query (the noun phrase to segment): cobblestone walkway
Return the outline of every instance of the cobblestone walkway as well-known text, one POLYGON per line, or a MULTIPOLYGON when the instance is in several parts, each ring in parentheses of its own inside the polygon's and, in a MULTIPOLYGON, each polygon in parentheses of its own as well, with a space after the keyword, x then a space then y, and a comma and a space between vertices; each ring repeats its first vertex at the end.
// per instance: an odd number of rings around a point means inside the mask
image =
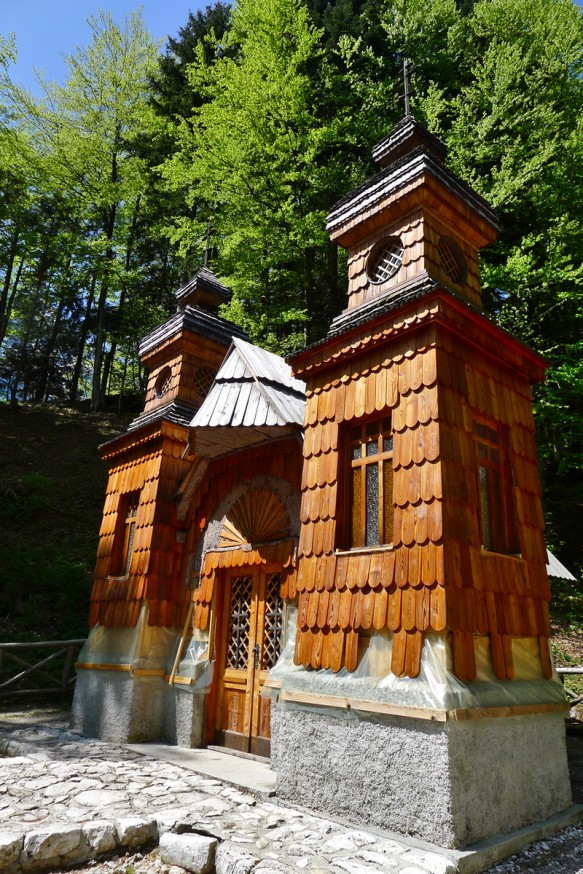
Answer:
MULTIPOLYGON (((0 727, 0 873, 7 874, 23 871, 55 871, 109 854, 149 850, 165 832, 196 834, 217 839, 216 874, 239 874, 298 871, 367 874, 387 872, 394 874, 450 874, 457 869, 457 854, 437 851, 415 840, 399 839, 375 829, 356 828, 240 790, 231 785, 120 747, 84 737, 59 725, 29 725, 6 721, 0 727)), ((120 867, 111 870, 124 871, 131 869, 120 867)))

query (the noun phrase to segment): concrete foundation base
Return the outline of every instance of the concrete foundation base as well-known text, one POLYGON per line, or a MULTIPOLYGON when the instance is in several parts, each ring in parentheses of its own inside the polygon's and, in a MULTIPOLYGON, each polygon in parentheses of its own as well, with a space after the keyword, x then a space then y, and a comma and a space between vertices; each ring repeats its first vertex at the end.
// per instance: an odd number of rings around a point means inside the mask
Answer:
POLYGON ((563 716, 557 713, 462 721, 439 722, 374 714, 349 717, 302 705, 277 704, 272 711, 272 764, 277 772, 277 794, 283 799, 356 822, 361 822, 413 836, 447 848, 461 848, 553 816, 569 807, 571 800, 563 716))
POLYGON ((167 686, 166 704, 164 728, 164 741, 182 748, 198 748, 202 746, 204 726, 206 695, 201 692, 193 692, 188 689, 183 689, 178 686, 171 687, 167 686))
POLYGON ((129 672, 103 670, 77 669, 77 680, 71 715, 71 727, 88 736, 115 743, 131 743, 159 739, 163 733, 165 705, 167 686, 162 677, 132 677, 129 672))
POLYGON ((88 736, 115 743, 137 743, 153 741, 165 741, 180 747, 193 748, 202 746, 206 696, 180 687, 170 687, 164 677, 136 677, 127 672, 78 668, 75 694, 71 714, 71 727, 88 736))

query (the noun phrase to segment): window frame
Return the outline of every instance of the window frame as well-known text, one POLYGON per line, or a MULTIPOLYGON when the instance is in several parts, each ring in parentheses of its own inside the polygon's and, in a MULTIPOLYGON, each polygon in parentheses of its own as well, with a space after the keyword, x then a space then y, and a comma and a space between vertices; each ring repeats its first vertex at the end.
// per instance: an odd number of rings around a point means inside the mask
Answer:
POLYGON ((127 579, 130 575, 135 539, 136 526, 138 515, 140 499, 140 490, 121 494, 119 500, 113 551, 112 555, 110 576, 120 579, 127 579))
POLYGON ((480 540, 482 550, 498 554, 514 556, 520 555, 520 547, 514 491, 514 481, 510 453, 509 429, 498 422, 484 419, 475 419, 473 433, 474 456, 476 469, 476 479, 480 540))
POLYGON ((392 424, 392 418, 390 413, 383 416, 356 420, 346 423, 344 446, 344 462, 343 466, 345 509, 341 534, 341 540, 344 549, 351 551, 391 548, 393 543, 394 523, 394 479, 392 463, 394 434, 392 424), (370 542, 370 531, 367 518, 367 473, 374 465, 377 469, 376 488, 377 507, 376 524, 376 542, 370 542), (356 477, 353 471, 359 471, 361 479, 359 499, 360 505, 359 512, 355 514, 354 485, 356 477), (386 475, 387 465, 390 472, 390 505, 388 510, 384 507, 387 500, 387 488, 386 475), (374 430, 376 430, 377 452, 368 455, 367 447, 373 445, 374 430), (353 449, 357 443, 361 444, 359 457, 354 457, 353 449), (385 447, 385 440, 390 441, 390 448, 385 447), (355 531, 355 523, 359 526, 358 535, 355 531))

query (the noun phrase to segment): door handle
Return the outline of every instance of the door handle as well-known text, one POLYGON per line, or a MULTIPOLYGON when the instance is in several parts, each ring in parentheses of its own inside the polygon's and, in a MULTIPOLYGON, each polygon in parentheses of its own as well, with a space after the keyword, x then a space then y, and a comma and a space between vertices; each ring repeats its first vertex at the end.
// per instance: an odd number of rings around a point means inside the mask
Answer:
POLYGON ((253 648, 254 669, 256 670, 259 668, 260 658, 260 645, 257 643, 253 648))

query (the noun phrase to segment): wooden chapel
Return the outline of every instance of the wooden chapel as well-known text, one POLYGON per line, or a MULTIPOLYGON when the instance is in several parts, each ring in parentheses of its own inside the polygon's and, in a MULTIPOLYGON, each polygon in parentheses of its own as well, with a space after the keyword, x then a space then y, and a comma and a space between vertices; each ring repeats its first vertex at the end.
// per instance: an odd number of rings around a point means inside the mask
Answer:
POLYGON ((166 738, 186 747, 215 742, 263 753, 269 753, 270 699, 261 697, 261 688, 284 647, 284 599, 288 577, 293 576, 299 529, 299 491, 301 476, 301 435, 305 405, 304 384, 292 378, 289 366, 282 359, 249 343, 243 331, 216 314, 230 294, 206 266, 177 293, 178 312, 143 340, 139 355, 150 370, 144 411, 129 427, 128 432, 101 447, 109 475, 89 617, 92 632, 78 662, 78 686, 72 722, 87 733, 118 741, 166 738), (203 667, 216 664, 214 675, 203 667))
POLYGON ((544 377, 544 360, 483 316, 478 251, 496 238, 497 220, 488 204, 445 167, 444 145, 409 114, 372 151, 381 171, 335 204, 326 223, 332 240, 348 251, 348 303, 324 339, 284 360, 249 343, 243 333, 216 313, 228 292, 206 267, 177 294, 179 312, 144 340, 140 355, 150 369, 146 407, 125 435, 102 447, 110 472, 92 599, 89 640, 80 658, 73 722, 84 731, 115 740, 166 739, 187 747, 215 742, 271 756, 281 798, 451 846, 463 846, 557 813, 571 804, 562 721, 566 705, 549 653, 549 592, 530 388, 544 377))

